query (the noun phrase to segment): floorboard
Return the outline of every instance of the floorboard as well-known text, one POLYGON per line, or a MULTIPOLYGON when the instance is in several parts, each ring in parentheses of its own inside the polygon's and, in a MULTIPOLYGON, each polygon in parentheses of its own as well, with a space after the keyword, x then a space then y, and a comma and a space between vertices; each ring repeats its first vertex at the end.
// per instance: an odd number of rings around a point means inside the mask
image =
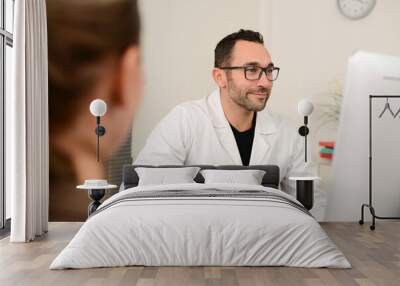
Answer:
POLYGON ((186 285, 211 286, 218 285, 236 286, 293 285, 315 286, 326 285, 396 286, 400 285, 400 221, 385 221, 378 223, 375 231, 370 231, 368 223, 361 226, 357 223, 325 223, 321 224, 330 237, 343 252, 352 264, 353 269, 316 269, 281 267, 129 267, 76 270, 49 270, 48 267, 57 254, 64 248, 80 227, 82 223, 49 223, 49 232, 31 243, 9 243, 9 238, 0 239, 0 286, 35 285, 97 285, 175 286, 186 285))

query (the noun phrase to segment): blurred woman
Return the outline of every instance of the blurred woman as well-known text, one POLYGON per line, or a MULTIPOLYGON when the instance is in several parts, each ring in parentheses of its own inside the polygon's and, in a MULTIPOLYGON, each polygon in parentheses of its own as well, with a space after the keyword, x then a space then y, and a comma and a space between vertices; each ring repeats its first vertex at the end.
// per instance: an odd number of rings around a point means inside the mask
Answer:
POLYGON ((133 116, 140 101, 141 89, 141 74, 139 58, 139 48, 140 26, 137 4, 135 0, 47 0, 49 76, 49 122, 50 154, 50 180, 49 221, 84 221, 87 217, 87 208, 90 201, 85 190, 76 191, 76 186, 83 183, 85 179, 106 179, 106 167, 105 163, 126 137, 132 124, 133 116), (107 103, 108 110, 101 123, 106 129, 106 134, 100 138, 101 152, 100 162, 97 162, 96 149, 95 119, 89 111, 90 102, 98 97, 107 103))

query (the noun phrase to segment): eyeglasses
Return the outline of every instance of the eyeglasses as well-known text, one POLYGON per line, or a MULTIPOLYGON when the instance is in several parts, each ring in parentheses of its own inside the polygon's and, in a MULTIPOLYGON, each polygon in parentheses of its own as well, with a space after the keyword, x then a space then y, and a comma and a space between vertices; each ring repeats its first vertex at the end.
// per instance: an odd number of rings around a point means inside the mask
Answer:
POLYGON ((249 65, 251 66, 246 66, 226 67, 217 67, 224 70, 226 70, 243 69, 244 71, 245 78, 248 80, 253 81, 259 80, 261 78, 263 71, 266 75, 267 79, 271 81, 275 81, 278 77, 280 69, 279 67, 269 66, 263 68, 259 66, 253 65, 249 65))

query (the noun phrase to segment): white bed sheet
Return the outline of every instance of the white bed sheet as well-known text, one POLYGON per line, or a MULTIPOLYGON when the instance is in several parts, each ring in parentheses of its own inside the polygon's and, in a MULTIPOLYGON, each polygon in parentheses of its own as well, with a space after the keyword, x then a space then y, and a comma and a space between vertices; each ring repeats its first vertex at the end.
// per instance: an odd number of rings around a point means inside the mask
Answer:
POLYGON ((144 186, 132 188, 119 193, 105 201, 98 210, 105 208, 87 220, 72 240, 50 265, 50 269, 105 267, 136 265, 155 266, 278 266, 350 268, 350 264, 313 217, 289 205, 255 198, 186 198, 128 200, 113 204, 117 200, 136 192, 172 190, 194 190, 203 191, 207 189, 230 190, 259 190, 284 196, 297 202, 294 198, 278 190, 261 186, 230 184, 198 184, 194 183, 158 186, 144 186))

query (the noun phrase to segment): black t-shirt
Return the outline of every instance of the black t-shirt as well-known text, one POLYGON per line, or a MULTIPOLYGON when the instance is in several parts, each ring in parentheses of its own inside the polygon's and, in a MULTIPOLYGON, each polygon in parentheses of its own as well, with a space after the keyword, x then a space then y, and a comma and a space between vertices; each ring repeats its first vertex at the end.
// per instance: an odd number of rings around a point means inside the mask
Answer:
POLYGON ((252 122, 252 127, 248 130, 241 132, 236 129, 231 125, 230 125, 234 135, 239 151, 241 157, 242 163, 244 166, 248 166, 250 161, 251 154, 254 136, 256 121, 256 112, 254 112, 254 114, 252 122))

